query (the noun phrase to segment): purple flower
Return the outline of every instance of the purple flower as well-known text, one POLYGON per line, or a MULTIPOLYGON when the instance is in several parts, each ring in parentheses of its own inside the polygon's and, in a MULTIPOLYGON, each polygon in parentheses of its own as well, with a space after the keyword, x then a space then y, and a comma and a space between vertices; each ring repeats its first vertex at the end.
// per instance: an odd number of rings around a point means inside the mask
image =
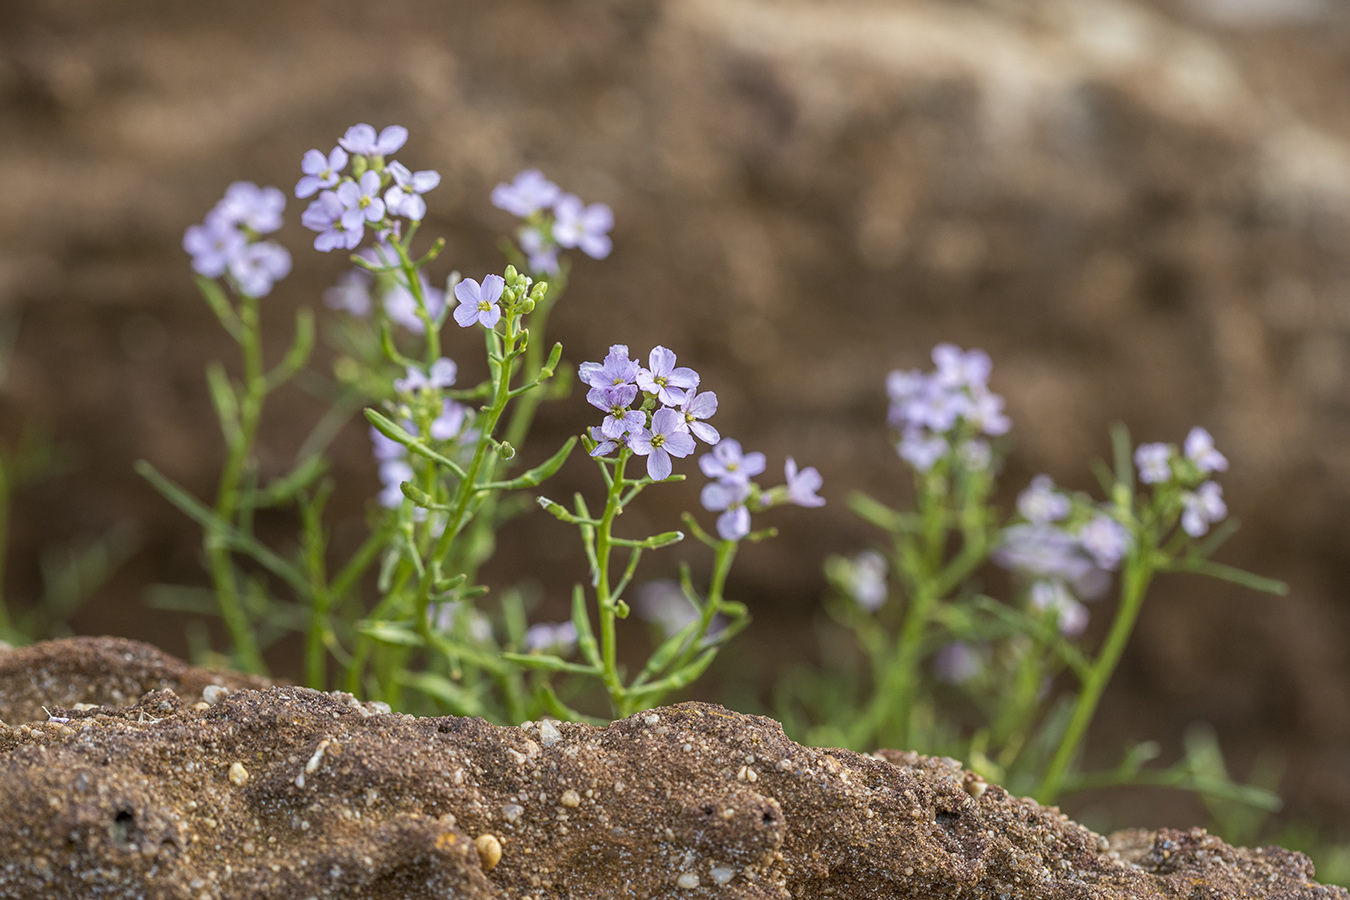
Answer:
POLYGON ((578 247, 585 253, 595 259, 604 259, 611 252, 612 242, 607 233, 614 227, 613 211, 607 205, 598 203, 586 206, 575 195, 567 194, 558 198, 554 204, 556 219, 553 230, 554 237, 558 244, 567 248, 578 247))
POLYGON ((670 456, 685 458, 695 450, 695 440, 685 429, 681 413, 671 409, 663 408, 656 411, 652 418, 650 433, 644 428, 630 434, 629 445, 635 454, 648 457, 647 472, 652 481, 663 481, 671 475, 673 468, 670 456))
MULTIPOLYGON (((382 305, 385 312, 393 322, 416 334, 423 334, 425 326, 418 314, 418 306, 416 298, 411 290, 400 281, 387 287, 382 298, 382 305)), ((419 282, 428 315, 434 320, 440 316, 445 304, 445 292, 430 286, 419 271, 419 282)))
POLYGON ((529 626, 524 637, 523 644, 526 652, 552 652, 561 656, 570 655, 575 649, 578 636, 575 625, 571 621, 554 624, 542 623, 529 626))
POLYGON ((823 484, 823 478, 813 466, 799 471, 794 459, 790 456, 786 458, 785 471, 787 495, 790 502, 803 507, 818 507, 824 505, 826 501, 816 493, 823 484))
POLYGON ((1022 524, 1012 526, 1003 530, 1002 541, 991 556, 997 564, 1039 580, 1051 580, 1080 584, 1092 577, 1093 564, 1083 553, 1077 540, 1071 535, 1057 527, 1049 525, 1022 524))
POLYGON ((959 457, 965 467, 971 471, 976 471, 988 469, 993 459, 992 450, 987 442, 980 440, 970 440, 964 442, 958 449, 959 457))
POLYGON ((1053 482, 1049 475, 1041 474, 1033 478, 1029 487, 1019 494, 1017 501, 1017 509, 1028 522, 1038 525, 1043 525, 1063 520, 1069 515, 1071 507, 1069 498, 1055 490, 1053 482))
POLYGON ((611 441, 605 434, 600 427, 591 427, 590 436, 598 445, 588 454, 593 458, 606 456, 613 452, 621 443, 627 445, 627 434, 611 441))
POLYGON ((401 488, 403 482, 412 481, 415 476, 412 467, 403 459, 399 458, 382 461, 379 466, 379 478, 383 486, 378 498, 380 504, 388 508, 398 508, 404 499, 401 488))
POLYGON ((580 380, 594 388, 606 388, 635 383, 639 369, 638 362, 629 359, 627 345, 616 344, 611 346, 603 363, 583 362, 578 369, 578 376, 580 380))
POLYGON ((339 248, 354 249, 360 242, 364 233, 364 226, 358 222, 354 228, 349 228, 342 219, 346 208, 335 192, 326 190, 319 194, 302 215, 302 225, 319 233, 314 242, 314 248, 325 253, 339 248))
POLYGON ((468 407, 451 399, 445 398, 440 416, 432 421, 429 430, 430 434, 433 439, 445 441, 454 439, 462 434, 470 418, 470 411, 468 407))
POLYGON ((888 374, 886 385, 888 396, 892 404, 902 404, 918 394, 924 387, 928 379, 925 375, 917 370, 895 370, 888 374))
POLYGON ((1170 459, 1172 451, 1168 444, 1162 443, 1149 443, 1140 445, 1135 452, 1135 462, 1139 470, 1139 476, 1142 483, 1149 484, 1166 483, 1171 477, 1170 459))
POLYGON ((185 231, 182 246, 192 257, 192 269, 207 278, 215 278, 224 274, 230 264, 246 247, 247 239, 243 233, 221 216, 212 213, 207 216, 204 223, 191 226, 185 231))
POLYGON ((744 455, 740 442, 726 437, 713 447, 711 451, 701 456, 699 462, 700 469, 708 477, 726 484, 746 484, 753 477, 764 472, 766 468, 766 458, 764 454, 757 451, 744 455))
POLYGON ((403 458, 406 454, 406 446, 386 436, 372 425, 369 429, 369 433, 373 446, 373 454, 376 460, 381 462, 403 458))
POLYGON ((1059 631, 1066 636, 1073 637, 1080 635, 1085 631, 1089 616, 1087 608, 1075 599, 1072 594, 1062 582, 1051 580, 1041 580, 1032 584, 1027 594, 1031 608, 1055 615, 1059 631))
POLYGON ((966 642, 956 641, 939 650, 933 657, 933 667, 935 678, 949 684, 963 684, 978 676, 984 667, 984 660, 978 649, 966 642))
POLYGON ((341 171, 348 163, 348 154, 340 147, 335 147, 327 157, 317 149, 308 150, 302 158, 301 167, 305 174, 296 185, 295 194, 297 198, 309 197, 321 189, 330 188, 338 183, 341 171))
POLYGON ((608 439, 617 439, 628 433, 636 433, 642 430, 646 424, 646 415, 641 411, 628 408, 637 395, 637 388, 632 385, 620 385, 616 387, 593 388, 588 392, 587 400, 590 404, 607 413, 600 427, 602 434, 608 439))
POLYGON ((364 317, 370 314, 372 299, 370 290, 372 279, 369 273, 359 269, 351 269, 338 278, 336 285, 325 290, 322 296, 325 305, 332 309, 346 311, 358 317, 364 317))
POLYGON ((667 406, 679 405, 685 398, 685 389, 693 389, 699 385, 699 375, 693 370, 686 367, 675 368, 676 354, 666 348, 658 345, 649 354, 649 368, 638 368, 636 376, 637 385, 647 392, 656 394, 661 403, 667 406))
POLYGON ((461 327, 469 327, 477 322, 490 329, 495 327, 501 316, 501 310, 497 304, 504 290, 504 279, 497 275, 486 275, 481 285, 475 279, 465 279, 455 285, 454 292, 459 304, 454 313, 454 318, 461 327))
POLYGON ((1221 453, 1216 450, 1211 436, 1207 430, 1197 426, 1190 431, 1185 441, 1184 452, 1187 458, 1191 460, 1202 474, 1226 471, 1228 467, 1228 461, 1221 453))
POLYGON ((285 277, 290 272, 292 263, 290 255, 283 247, 271 242, 257 242, 249 245, 230 262, 229 273, 241 293, 256 298, 264 296, 270 292, 275 282, 285 277))
POLYGON ((519 173, 511 184, 499 183, 492 192, 491 199, 493 205, 521 218, 527 218, 539 211, 553 205, 561 193, 557 185, 545 178, 538 169, 528 169, 519 173))
POLYGON ((858 606, 869 612, 875 612, 883 605, 888 595, 886 579, 887 563, 882 555, 870 550, 859 553, 848 567, 847 590, 849 595, 858 606))
POLYGON ((405 377, 394 381, 395 390, 399 392, 410 392, 423 389, 439 389, 452 386, 455 382, 457 374, 457 364, 447 357, 442 357, 433 362, 428 372, 424 374, 420 369, 412 365, 407 366, 405 377))
POLYGON ((711 445, 718 443, 721 435, 714 427, 699 420, 708 418, 716 412, 718 404, 716 394, 712 392, 697 393, 692 389, 685 392, 685 398, 674 407, 683 415, 686 426, 696 437, 711 445))
POLYGON ((345 229, 362 233, 366 222, 374 224, 383 220, 386 212, 384 201, 378 196, 381 183, 380 175, 373 170, 367 170, 357 182, 348 181, 339 185, 335 193, 344 208, 340 218, 345 229))
MULTIPOLYGON (((654 623, 659 627, 664 637, 670 637, 700 618, 698 611, 684 594, 678 583, 672 580, 660 580, 643 584, 639 589, 635 608, 638 615, 645 620, 654 623)), ((709 637, 719 631, 724 625, 716 616, 708 633, 709 637)))
POLYGON ((751 485, 747 482, 729 482, 713 481, 703 487, 700 499, 701 504, 707 511, 721 511, 716 524, 719 536, 725 541, 738 541, 750 532, 750 514, 744 503, 751 494, 751 485))
POLYGON ((431 170, 425 170, 414 173, 398 162, 391 162, 387 168, 395 183, 385 194, 385 203, 390 214, 404 217, 412 221, 421 221, 426 212, 426 203, 420 195, 435 188, 440 182, 440 174, 431 170))
POLYGON ((948 452, 949 446, 946 440, 939 436, 926 433, 918 429, 910 429, 905 432, 896 448, 898 455, 912 466, 916 471, 926 473, 948 452))
POLYGON ((1222 487, 1214 481, 1207 481, 1199 486, 1194 492, 1185 492, 1183 496, 1184 508, 1181 520, 1183 530, 1194 539, 1203 535, 1209 530, 1209 526, 1222 520, 1227 514, 1227 509, 1222 497, 1222 487))
POLYGON ((1131 545, 1131 536, 1125 527, 1105 514, 1095 516, 1078 531, 1077 538, 1082 547, 1089 553, 1097 567, 1106 571, 1114 571, 1119 567, 1121 560, 1131 545))
POLYGON ((954 344, 944 343, 936 346, 932 352, 932 358, 937 368, 936 379, 942 386, 950 388, 965 388, 976 391, 986 386, 992 367, 990 357, 984 351, 976 349, 964 352, 954 344))
POLYGON ((558 246, 539 229, 527 225, 518 230, 517 235, 521 248, 527 256, 530 269, 534 272, 557 275, 560 270, 558 259, 558 246))
POLYGON ((1011 421, 1004 412, 1004 401, 1002 397, 983 388, 974 390, 964 414, 965 419, 985 434, 992 437, 1006 434, 1011 428, 1011 421))
POLYGON ((338 142, 340 146, 351 153, 369 157, 386 155, 395 152, 405 144, 408 136, 407 129, 401 126, 393 125, 384 128, 377 137, 374 127, 365 123, 352 126, 338 142))
POLYGON ((261 187, 251 182, 240 181, 230 185, 215 211, 231 224, 244 226, 256 234, 268 234, 281 228, 286 200, 284 194, 275 187, 261 187))

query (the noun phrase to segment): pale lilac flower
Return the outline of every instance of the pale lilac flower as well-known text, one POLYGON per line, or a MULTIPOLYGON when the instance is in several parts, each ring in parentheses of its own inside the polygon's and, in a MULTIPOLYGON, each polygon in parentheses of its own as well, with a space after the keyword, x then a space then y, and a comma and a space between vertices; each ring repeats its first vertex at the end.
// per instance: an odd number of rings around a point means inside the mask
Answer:
POLYGON ((240 292, 251 297, 258 298, 269 294, 274 283, 289 274, 292 263, 290 254, 283 247, 271 242, 257 242, 249 245, 230 261, 229 272, 240 292))
POLYGON ((653 481, 663 481, 671 475, 673 468, 670 456, 685 458, 695 450, 695 440, 685 429, 681 413, 664 407, 656 411, 652 418, 650 433, 645 428, 629 434, 629 446, 635 454, 648 457, 647 468, 648 476, 653 481))
POLYGON ((983 657, 975 647, 966 642, 956 641, 939 650, 933 657, 933 666, 934 676, 939 680, 949 684, 965 684, 979 675, 984 665, 983 657))
POLYGON ((550 181, 537 169, 528 169, 519 173, 511 183, 499 183, 492 192, 491 199, 493 205, 521 218, 527 218, 539 211, 553 205, 561 193, 557 185, 550 181))
POLYGON ((639 368, 636 375, 636 384, 646 392, 656 394, 661 403, 667 406, 676 406, 684 400, 686 390, 696 388, 699 383, 699 375, 693 370, 686 367, 675 367, 676 354, 664 347, 657 345, 649 355, 649 368, 639 368))
POLYGON ((750 514, 744 503, 751 494, 751 485, 747 482, 733 482, 713 481, 703 487, 700 499, 701 505, 708 511, 721 511, 716 523, 718 534, 723 540, 738 541, 750 533, 750 514))
POLYGON ((1051 580, 1042 580, 1031 584, 1028 593, 1028 599, 1032 608, 1055 615, 1058 630, 1066 636, 1073 637, 1081 635, 1086 629, 1089 617, 1088 609, 1077 600, 1062 582, 1051 580))
POLYGON ((462 435, 471 417, 471 412, 468 407, 449 398, 445 398, 441 414, 431 422, 429 430, 431 437, 436 440, 446 441, 451 440, 462 435))
POLYGON ((628 433, 636 434, 646 426, 646 415, 641 411, 628 408, 639 393, 634 385, 620 385, 615 387, 593 388, 587 393, 587 401, 607 414, 600 427, 602 434, 608 439, 615 440, 628 433))
POLYGON ((1028 522, 1039 525, 1043 525, 1063 520, 1069 515, 1071 508, 1071 500, 1056 490, 1050 476, 1041 473, 1033 478, 1029 487, 1019 494, 1017 501, 1018 511, 1028 522))
POLYGON ((935 379, 927 379, 915 393, 893 410, 891 424, 898 428, 925 428, 937 433, 949 432, 970 409, 971 401, 964 393, 946 388, 935 379))
POLYGON ((1078 540, 1083 548, 1089 553, 1097 567, 1106 571, 1113 571, 1118 568, 1123 557, 1130 548, 1132 542, 1129 531, 1121 524, 1109 516, 1100 513, 1081 527, 1077 534, 1078 540))
POLYGON ((423 389, 439 389, 453 386, 457 376, 457 363, 446 357, 442 357, 433 362, 429 370, 425 373, 415 365, 407 365, 405 377, 394 381, 395 390, 399 392, 410 392, 423 389))
POLYGON ((785 471, 787 496, 791 503, 804 507, 818 507, 824 505, 826 501, 816 493, 823 484, 823 479, 815 467, 809 467, 799 471, 794 459, 790 456, 786 458, 785 471))
POLYGON ((1039 580, 1047 579, 1081 585, 1091 578, 1094 565, 1084 554, 1077 540, 1071 535, 1056 526, 1026 523, 1004 528, 1001 541, 991 556, 997 564, 1039 580))
POLYGON ((847 587, 849 595, 857 605, 869 612, 875 612, 883 605, 888 595, 886 579, 887 564, 881 554, 871 550, 859 553, 852 562, 849 568, 847 587))
POLYGON ((1166 443, 1148 443, 1139 445, 1135 453, 1135 462, 1139 472, 1140 481, 1146 484, 1157 484, 1167 482, 1171 477, 1170 461, 1172 450, 1166 443))
POLYGON ((950 388, 965 388, 976 391, 986 386, 992 367, 990 357, 984 351, 976 349, 964 352, 958 347, 949 343, 936 345, 932 352, 932 358, 937 367, 936 379, 942 386, 950 388))
POLYGON ((498 303, 504 289, 504 279, 500 276, 492 274, 485 276, 481 285, 474 279, 465 279, 456 284, 454 292, 459 304, 454 313, 455 320, 462 327, 470 327, 476 322, 490 329, 495 327, 501 316, 501 310, 498 303))
POLYGON ((524 226, 517 231, 517 239, 528 260, 528 265, 532 271, 556 275, 561 271, 558 261, 558 245, 547 237, 540 229, 528 226, 524 226))
POLYGON ((286 200, 284 194, 276 187, 259 187, 256 183, 240 181, 231 184, 227 189, 224 197, 217 206, 215 211, 232 224, 241 225, 259 235, 273 232, 281 228, 286 200))
POLYGON ((608 438, 599 427, 591 427, 590 432, 591 439, 597 442, 597 446, 593 448, 589 455, 594 458, 607 456, 615 450, 621 443, 627 445, 627 435, 614 439, 608 438))
POLYGON ((636 383, 639 366, 637 361, 629 359, 627 346, 620 344, 611 345, 603 363, 583 362, 578 368, 578 376, 581 381, 594 388, 607 388, 636 383))
POLYGON ((385 198, 386 207, 392 215, 405 217, 412 221, 421 221, 426 212, 426 203, 420 195, 434 189, 440 182, 440 174, 432 170, 424 170, 413 173, 400 162, 391 162, 387 168, 395 183, 386 191, 385 198))
POLYGON ((326 253, 338 248, 353 249, 360 243, 364 233, 364 226, 359 222, 353 227, 348 227, 343 219, 346 208, 335 192, 326 190, 319 194, 302 215, 302 225, 319 233, 314 242, 315 249, 326 253))
POLYGON ((388 508, 397 508, 402 502, 404 498, 401 488, 401 483, 412 481, 415 476, 412 468, 403 458, 381 461, 379 468, 379 477, 383 487, 377 500, 380 504, 388 508))
POLYGON ((392 125, 385 128, 377 136, 374 127, 364 123, 350 127, 339 141, 339 145, 350 153, 369 157, 382 156, 395 152, 405 144, 408 136, 407 129, 402 126, 392 125))
POLYGON ((301 167, 305 174, 296 185, 295 194, 297 198, 309 197, 321 189, 331 188, 339 182, 341 172, 348 162, 348 154, 340 147, 335 147, 327 157, 320 151, 316 149, 308 150, 302 158, 301 167))
POLYGON ((182 244, 185 251, 192 255, 192 268, 199 274, 209 278, 215 278, 223 275, 233 260, 243 251, 247 244, 247 238, 239 229, 219 215, 209 214, 203 223, 190 226, 185 231, 182 244))
POLYGON ((1184 508, 1181 520, 1183 530, 1194 539, 1203 535, 1209 530, 1209 526, 1222 520, 1227 514, 1227 509, 1222 497, 1222 488, 1217 482, 1207 481, 1199 486, 1194 492, 1185 492, 1183 496, 1184 508))
POLYGON ((612 250, 612 242, 607 233, 614 227, 613 211, 607 205, 599 203, 586 206, 575 195, 567 194, 557 199, 554 205, 556 220, 553 230, 553 235, 558 244, 566 248, 578 247, 585 253, 595 259, 605 259, 612 250))
MULTIPOLYGON (((413 293, 406 285, 399 281, 387 287, 382 297, 382 305, 385 312, 393 322, 416 334, 422 334, 426 328, 418 312, 417 300, 413 293)), ((419 272, 419 281, 428 315, 435 321, 440 315, 445 306, 445 293, 427 283, 424 276, 419 272)))
POLYGON ((766 468, 766 456, 760 452, 743 453, 741 444, 736 439, 724 438, 699 459, 700 470, 708 477, 727 484, 746 484, 753 477, 764 472, 766 468))
POLYGON ((716 412, 718 403, 716 394, 712 392, 697 393, 695 388, 685 392, 685 399, 674 407, 683 415, 686 426, 696 437, 713 446, 720 441, 720 435, 716 428, 700 420, 709 418, 716 412))
POLYGON ((1004 399, 982 387, 973 391, 963 417, 982 432, 992 437, 1006 434, 1011 428, 1011 421, 1004 411, 1004 399))
POLYGON ((1185 441, 1184 452, 1187 458, 1191 460, 1202 474, 1226 471, 1228 467, 1228 461, 1215 447, 1212 437, 1206 429, 1196 426, 1190 431, 1185 441))
POLYGON ((657 625, 665 638, 669 638, 699 618, 699 613, 685 595, 678 583, 672 580, 660 580, 645 583, 638 588, 635 610, 641 618, 657 625))
POLYGON ((570 655, 575 649, 578 636, 576 627, 571 621, 554 624, 541 623, 530 626, 526 631, 523 642, 526 652, 550 652, 562 656, 570 655))
POLYGON ((378 195, 381 182, 379 174, 373 170, 367 170, 357 182, 347 181, 339 185, 335 193, 344 208, 341 218, 344 228, 350 231, 361 231, 366 223, 378 223, 384 219, 386 211, 384 202, 378 195))
POLYGON ((959 457, 965 467, 971 471, 976 471, 988 469, 993 461, 992 447, 984 440, 970 440, 963 443, 958 449, 959 457))
POLYGON ((376 460, 381 462, 403 458, 407 451, 404 445, 386 436, 372 425, 369 429, 369 433, 373 446, 372 451, 376 460))
POLYGON ((371 293, 372 276, 361 269, 352 269, 340 276, 336 284, 323 292, 323 302, 331 309, 344 310, 358 317, 369 316, 373 301, 371 293))
POLYGON ((912 466, 916 471, 926 473, 949 451, 949 445, 944 438, 916 429, 912 429, 905 432, 897 446, 897 454, 912 466))
POLYGON ((895 370, 888 374, 886 384, 888 396, 892 404, 902 404, 916 395, 924 388, 927 378, 924 374, 917 370, 895 370))

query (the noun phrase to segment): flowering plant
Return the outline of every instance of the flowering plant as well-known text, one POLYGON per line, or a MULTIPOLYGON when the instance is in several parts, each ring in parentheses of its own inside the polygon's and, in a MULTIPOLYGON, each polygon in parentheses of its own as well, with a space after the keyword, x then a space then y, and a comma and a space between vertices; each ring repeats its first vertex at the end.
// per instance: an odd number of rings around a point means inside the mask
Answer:
POLYGON ((339 317, 337 383, 324 386, 333 408, 302 447, 293 470, 265 481, 253 451, 267 396, 301 376, 315 383, 307 367, 315 332, 312 315, 300 313, 294 342, 279 367, 263 370, 259 302, 291 268, 288 252, 265 237, 280 229, 286 199, 279 190, 240 182, 184 239, 203 294, 243 353, 243 378, 232 381, 217 364, 207 374, 229 451, 213 507, 199 501, 144 461, 139 471, 202 528, 216 602, 230 635, 236 665, 263 672, 266 646, 289 629, 304 631, 306 680, 316 688, 336 683, 388 703, 514 721, 546 715, 586 718, 568 703, 590 680, 605 690, 612 714, 628 715, 691 683, 748 619, 745 608, 723 596, 738 541, 766 536, 749 530, 749 514, 786 502, 819 505, 819 475, 788 460, 788 485, 764 491, 748 480, 763 469, 732 471, 740 447, 707 422, 717 409, 716 393, 699 390, 700 376, 664 347, 654 348, 643 367, 616 344, 602 363, 582 363, 577 373, 604 419, 580 439, 598 465, 607 490, 603 510, 594 518, 579 495, 572 510, 541 496, 541 506, 579 529, 591 570, 594 609, 578 585, 569 622, 528 624, 523 592, 504 589, 493 608, 476 574, 493 552, 495 530, 522 508, 513 498, 540 486, 564 465, 579 440, 574 436, 531 469, 512 471, 539 404, 556 392, 563 347, 543 341, 547 318, 568 279, 567 249, 603 259, 611 252, 611 209, 564 192, 535 169, 495 188, 492 203, 521 219, 503 271, 469 279, 452 272, 441 291, 425 273, 445 247, 440 239, 419 254, 413 247, 440 174, 393 160, 408 140, 406 128, 350 127, 333 150, 305 152, 295 196, 310 200, 301 218, 319 252, 348 251, 353 266, 323 298, 339 317), (642 554, 683 540, 680 530, 634 539, 614 534, 615 519, 647 486, 682 480, 673 467, 696 450, 696 439, 714 448, 700 463, 718 479, 704 491, 704 506, 722 513, 714 540, 688 515, 688 526, 717 557, 706 598, 695 592, 686 566, 681 587, 698 618, 660 644, 641 673, 627 682, 618 664, 616 624, 630 609, 624 599, 642 554), (372 505, 370 535, 335 569, 323 512, 331 488, 323 450, 352 411, 364 407, 382 488, 372 505), (302 526, 297 550, 289 554, 265 545, 252 526, 259 509, 294 504, 302 526), (476 333, 485 348, 488 377, 476 386, 459 386, 460 366, 443 351, 455 332, 476 333), (617 578, 610 566, 614 550, 628 551, 628 564, 617 578), (632 456, 645 457, 645 474, 634 478, 625 471, 632 456))
POLYGON ((1006 521, 991 501, 1002 456, 1000 442, 1011 429, 1001 398, 987 388, 992 366, 986 353, 943 344, 933 350, 934 371, 893 371, 887 381, 897 453, 914 470, 914 511, 897 511, 862 493, 852 497, 852 509, 888 535, 889 550, 827 560, 827 574, 837 594, 829 609, 865 650, 867 691, 844 703, 837 683, 797 691, 809 702, 782 701, 780 712, 799 729, 815 721, 813 739, 857 747, 898 746, 957 756, 1009 789, 1034 792, 1042 803, 1053 803, 1064 791, 1117 782, 1167 783, 1270 808, 1274 795, 1214 776, 1190 756, 1166 771, 1142 769, 1159 750, 1151 743, 1131 748, 1116 771, 1092 774, 1074 772, 1083 737, 1128 640, 1152 580, 1159 573, 1191 571, 1266 591, 1284 592, 1284 585, 1215 562, 1209 557, 1234 530, 1214 476, 1229 466, 1205 429, 1193 428, 1182 447, 1152 442, 1132 450, 1123 427, 1113 433, 1115 467, 1098 473, 1106 500, 1057 488, 1047 475, 1038 475, 1018 497, 1014 516, 1006 521), (1088 602, 1104 595, 1115 581, 1119 598, 1104 639, 1094 651, 1087 646, 1088 602), (1010 572, 1015 601, 1002 603, 984 592, 989 562, 1010 572), (852 704, 852 716, 840 717, 839 708, 852 704))

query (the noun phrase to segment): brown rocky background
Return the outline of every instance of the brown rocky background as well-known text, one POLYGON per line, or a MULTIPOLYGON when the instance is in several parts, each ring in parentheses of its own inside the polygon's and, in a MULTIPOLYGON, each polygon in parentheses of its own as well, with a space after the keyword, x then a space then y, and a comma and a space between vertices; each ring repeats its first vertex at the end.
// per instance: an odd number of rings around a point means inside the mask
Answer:
MULTIPOLYGON (((738 694, 749 699, 784 659, 810 654, 823 553, 859 549, 872 537, 844 508, 854 487, 900 503, 908 479, 885 442, 882 381, 889 368, 921 365, 940 339, 988 349, 1015 424, 1009 495, 1040 470, 1073 487, 1090 487, 1089 460, 1107 454, 1107 425, 1122 420, 1140 440, 1180 440, 1192 423, 1207 425, 1232 463, 1225 496, 1245 527, 1220 558, 1291 583, 1287 599, 1181 578, 1158 585, 1090 743, 1095 758, 1111 763, 1123 738, 1158 738, 1172 755, 1186 723, 1211 721, 1239 774, 1263 747, 1285 754, 1290 817, 1326 825, 1350 818, 1350 607, 1346 607, 1350 416, 1350 14, 1341 4, 1268 0, 1005 0, 779 2, 748 0, 204 4, 12 0, 0 27, 0 315, 22 320, 0 408, 7 444, 25 423, 46 425, 69 453, 67 472, 17 494, 5 595, 18 606, 40 592, 39 550, 128 521, 140 531, 137 555, 73 620, 77 632, 140 636, 182 655, 185 619, 145 609, 141 595, 152 582, 201 583, 195 534, 130 469, 142 456, 200 495, 209 494, 221 454, 200 368, 232 350, 192 288, 179 238, 236 178, 293 187, 303 150, 328 147, 353 122, 409 126, 405 163, 442 172, 425 231, 450 239, 439 274, 498 270, 496 236, 512 222, 486 201, 491 187, 528 164, 616 213, 615 254, 603 263, 580 261, 554 331, 573 361, 600 358, 609 342, 672 346, 723 400, 716 425, 751 446, 821 467, 828 507, 779 515, 782 538, 745 551, 732 585, 759 620, 739 643, 738 694)), ((493 578, 537 577, 549 603, 560 601, 578 568, 574 534, 536 516, 507 538, 493 578)), ((268 301, 267 321, 279 345, 296 305, 312 305, 342 269, 340 260, 311 252, 293 200, 284 233, 297 270, 268 301)), ((337 445, 338 533, 355 533, 376 483, 364 435, 353 427, 337 445)), ((263 466, 282 470, 317 412, 306 396, 280 397, 266 431, 263 466)), ((1134 825, 1187 825, 1201 810, 1144 793, 1120 814, 1134 825)), ((590 418, 579 397, 546 413, 537 453, 590 418)), ((593 472, 572 466, 552 493, 594 488, 593 472)), ((668 509, 648 507, 653 526, 696 499, 694 485, 668 509)), ((471 370, 473 344, 448 347, 471 370)))

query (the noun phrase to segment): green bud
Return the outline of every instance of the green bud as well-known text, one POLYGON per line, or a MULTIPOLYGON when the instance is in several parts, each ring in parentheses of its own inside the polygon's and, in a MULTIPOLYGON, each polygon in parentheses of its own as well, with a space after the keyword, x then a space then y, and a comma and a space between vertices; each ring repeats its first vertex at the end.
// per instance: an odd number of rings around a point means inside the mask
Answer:
POLYGON ((496 446, 496 451, 503 460, 508 460, 513 459, 516 454, 515 448, 509 442, 503 441, 496 446))
POLYGON ((419 507, 428 508, 434 505, 434 500, 430 495, 416 487, 409 482, 401 482, 400 488, 404 495, 410 499, 419 507))
POLYGON ((626 619, 630 612, 630 607, 626 602, 621 599, 614 602, 614 611, 616 616, 621 619, 626 619))
POLYGON ((521 303, 521 312, 524 314, 529 314, 535 309, 535 301, 528 298, 521 303))
POLYGON ((520 278, 519 274, 514 265, 508 265, 505 270, 503 278, 506 284, 511 287, 515 287, 520 278))
POLYGON ((549 283, 546 281, 540 281, 534 285, 530 293, 531 298, 537 302, 542 301, 549 288, 549 283))

